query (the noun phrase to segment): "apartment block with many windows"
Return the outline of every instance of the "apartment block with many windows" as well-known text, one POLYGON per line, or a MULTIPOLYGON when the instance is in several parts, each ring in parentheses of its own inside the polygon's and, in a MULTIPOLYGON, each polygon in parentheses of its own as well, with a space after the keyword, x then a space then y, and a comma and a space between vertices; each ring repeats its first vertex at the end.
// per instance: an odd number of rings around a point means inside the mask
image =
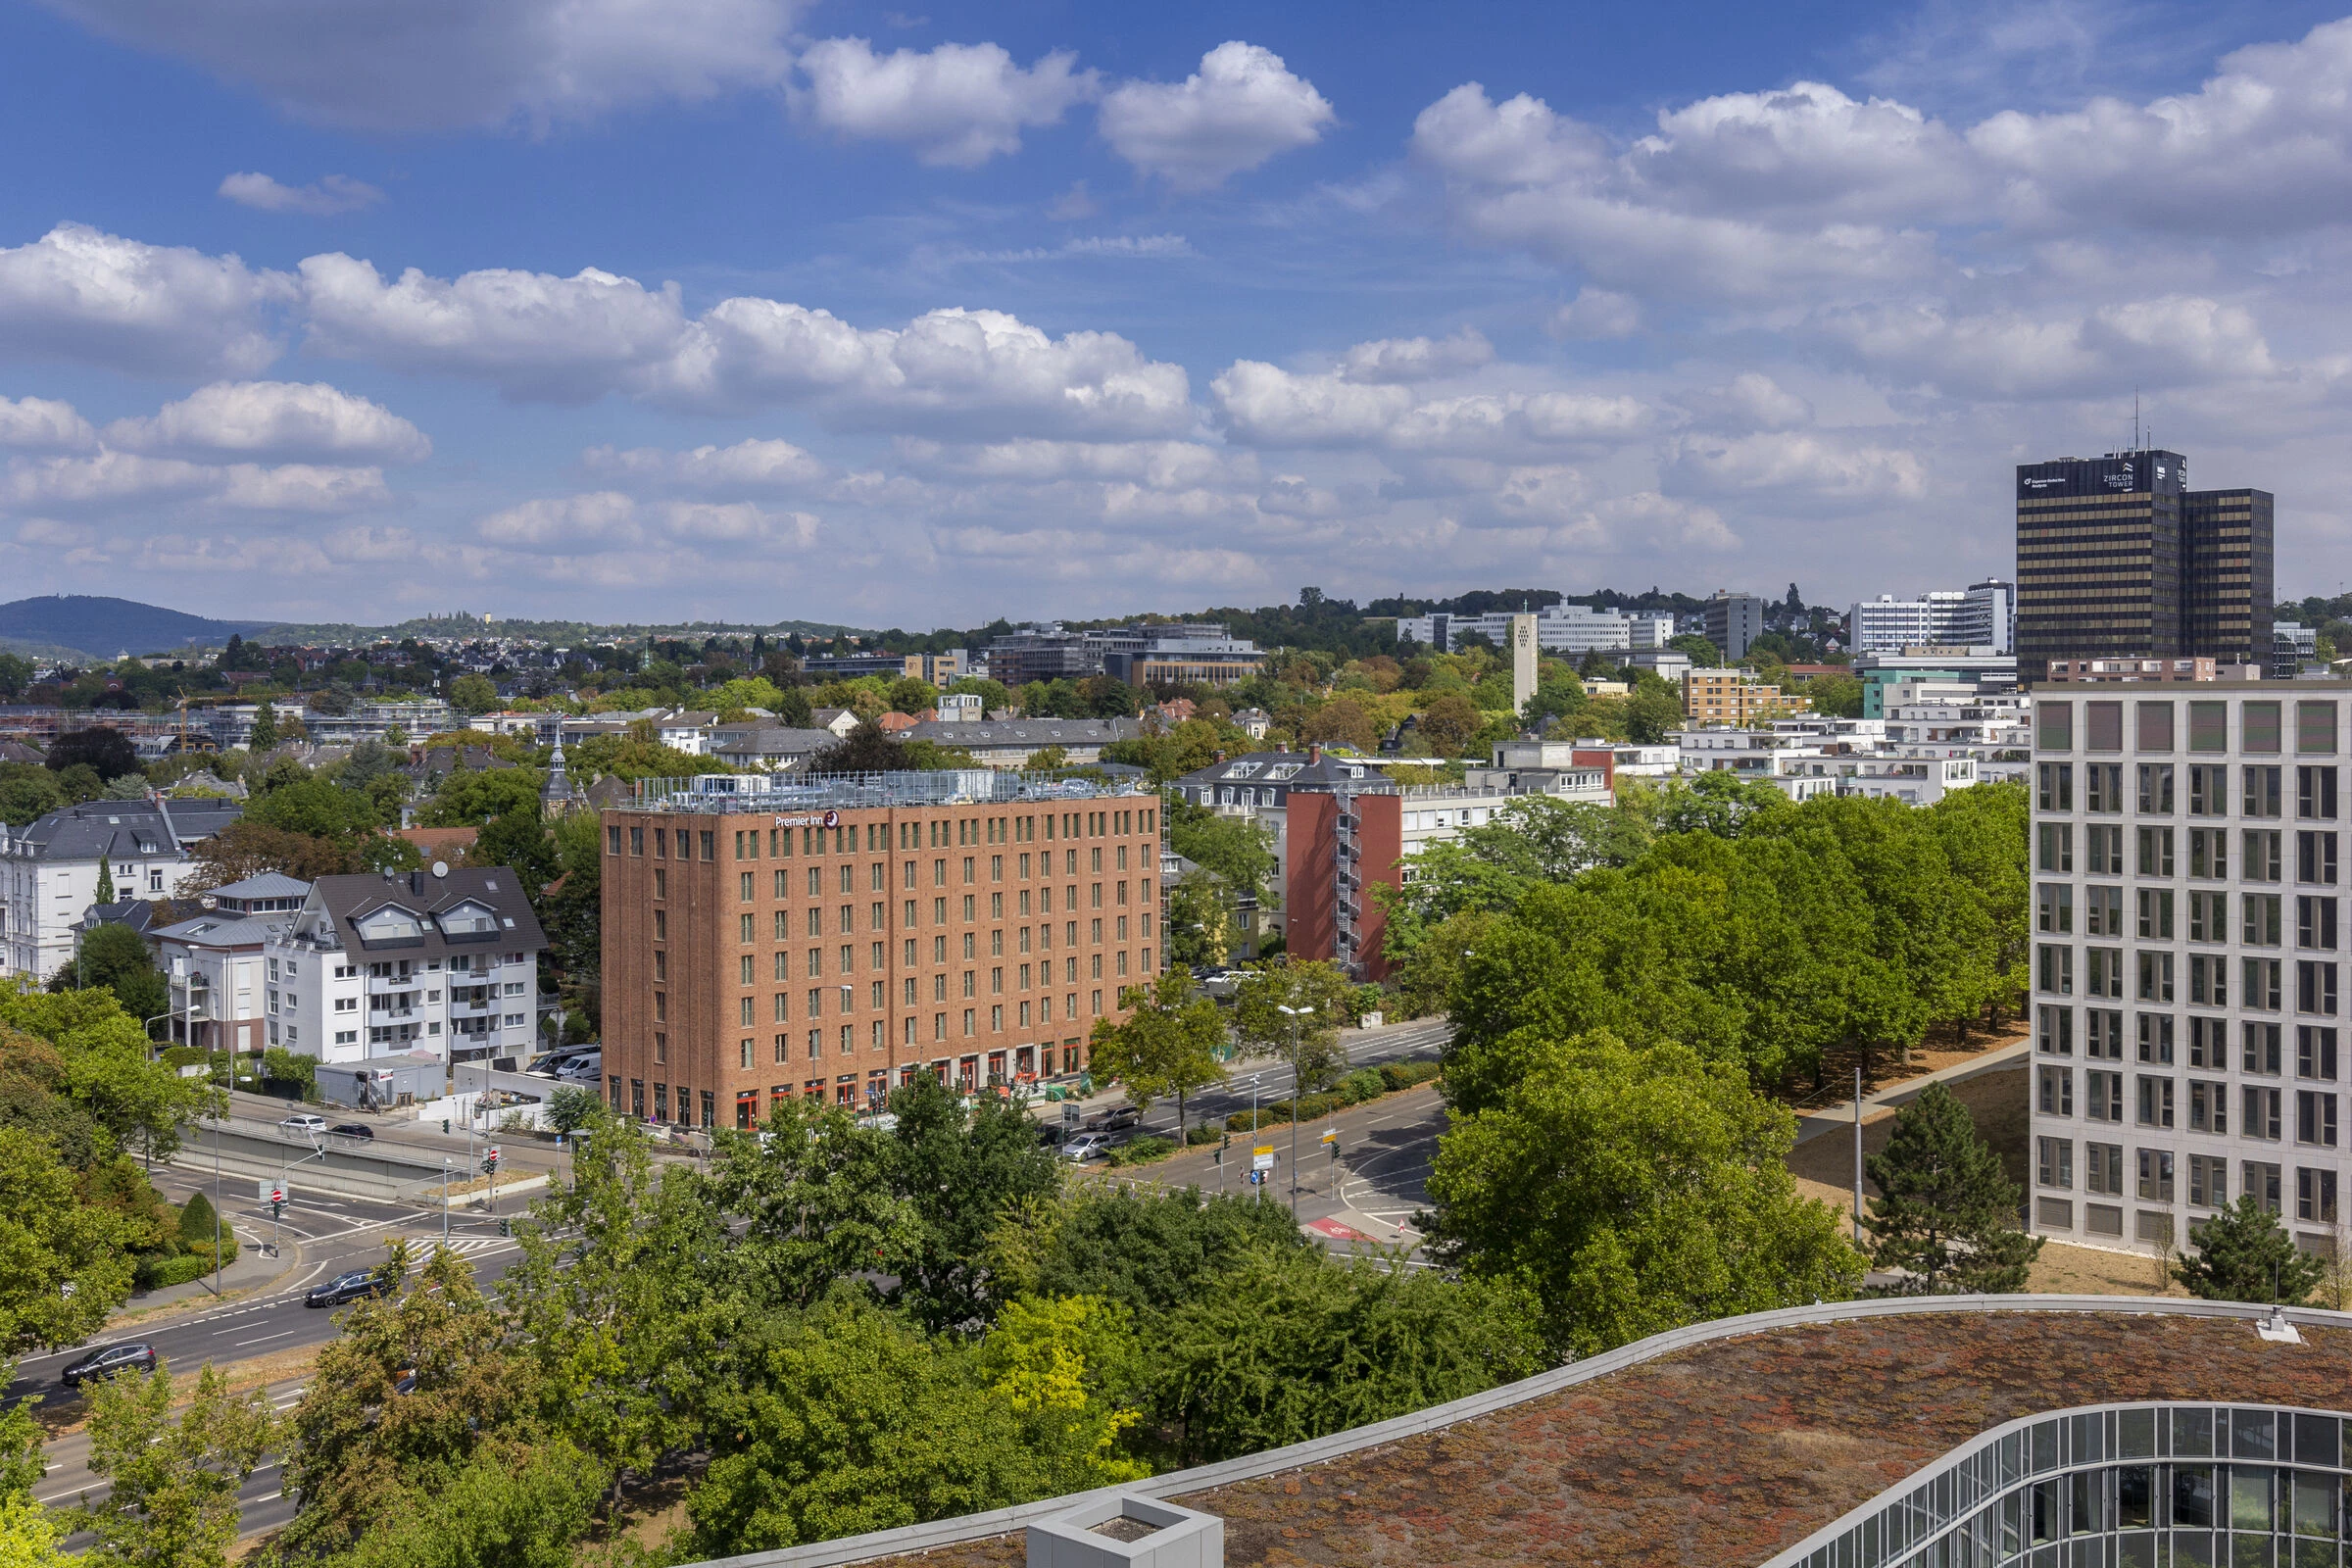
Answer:
POLYGON ((2147 1252, 2188 1246, 2190 1225, 2246 1194, 2273 1209, 2308 1250, 2335 1246, 2345 1219, 2344 776, 2351 683, 2226 681, 2192 686, 2038 687, 2034 693, 2033 928, 2032 1223, 2036 1234, 2147 1252))
POLYGON ((627 807, 604 812, 604 1066, 611 1104, 621 1113, 672 1125, 756 1127, 775 1102, 799 1096, 868 1106, 923 1070, 970 1092, 1082 1069, 1095 1022, 1122 1018, 1120 991, 1149 981, 1164 945, 1154 927, 1159 867, 1157 797, 1142 790, 973 770, 834 778, 719 776, 648 791, 627 807))

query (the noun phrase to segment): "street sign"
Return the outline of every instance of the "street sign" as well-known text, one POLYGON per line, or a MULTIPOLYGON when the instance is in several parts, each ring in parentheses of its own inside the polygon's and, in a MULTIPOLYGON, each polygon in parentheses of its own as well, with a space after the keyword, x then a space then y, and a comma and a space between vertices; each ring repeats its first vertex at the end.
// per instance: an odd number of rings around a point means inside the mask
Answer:
POLYGON ((1253 1169, 1250 1174, 1249 1180, 1250 1185, 1255 1186, 1263 1185, 1265 1181, 1265 1172, 1253 1169))
POLYGON ((1320 1142, 1326 1146, 1336 1146, 1338 1142, 1338 1135, 1336 1129, 1327 1129, 1321 1136, 1320 1142))
POLYGON ((1275 1152, 1272 1146, 1255 1146, 1252 1151, 1252 1172, 1273 1170, 1275 1164, 1275 1152))
POLYGON ((284 1201, 291 1199, 293 1189, 289 1183, 283 1183, 268 1178, 259 1178, 257 1182, 257 1199, 262 1201, 284 1201))

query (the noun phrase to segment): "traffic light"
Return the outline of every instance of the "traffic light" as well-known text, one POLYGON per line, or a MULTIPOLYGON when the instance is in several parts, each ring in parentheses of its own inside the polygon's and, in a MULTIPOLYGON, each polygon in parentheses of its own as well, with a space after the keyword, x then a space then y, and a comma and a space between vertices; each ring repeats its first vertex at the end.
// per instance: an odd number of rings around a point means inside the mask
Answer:
POLYGON ((499 1222, 499 1233, 501 1237, 512 1237, 512 1220, 508 1218, 501 1218, 499 1222))
POLYGON ((445 1135, 451 1133, 451 1117, 442 1118, 443 1131, 445 1135))

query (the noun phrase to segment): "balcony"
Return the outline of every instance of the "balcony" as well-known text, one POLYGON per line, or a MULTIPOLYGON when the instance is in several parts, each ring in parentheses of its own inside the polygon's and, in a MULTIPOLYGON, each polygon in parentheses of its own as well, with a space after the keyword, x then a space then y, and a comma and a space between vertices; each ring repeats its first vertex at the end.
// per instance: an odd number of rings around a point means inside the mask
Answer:
POLYGON ((367 988, 369 995, 383 995, 398 992, 415 990, 420 983, 420 974, 413 971, 409 973, 379 976, 370 974, 367 980, 367 988))

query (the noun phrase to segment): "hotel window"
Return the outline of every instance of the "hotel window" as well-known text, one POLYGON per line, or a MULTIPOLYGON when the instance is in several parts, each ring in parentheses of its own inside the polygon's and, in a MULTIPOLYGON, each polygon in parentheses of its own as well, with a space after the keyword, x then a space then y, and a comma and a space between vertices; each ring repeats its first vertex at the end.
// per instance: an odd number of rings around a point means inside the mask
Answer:
MULTIPOLYGON (((2169 1065, 2175 1061, 2175 1018, 2170 1014, 2142 1014, 2137 1017, 2137 1059, 2143 1063, 2169 1065)), ((2122 1059, 2120 1028, 2121 1014, 2101 1013, 2095 1010, 2091 1014, 2094 1024, 2094 1037, 2087 1054, 2118 1060, 2122 1059), (2108 1050, 2099 1050, 2100 1043, 2095 1037, 2097 1021, 2103 1017, 2111 1021, 2111 1037, 2108 1050)))
POLYGON ((2306 766, 2297 767, 2297 813, 2300 818, 2333 820, 2337 814, 2337 771, 2333 766, 2306 766))
POLYGON ((2337 1219, 2337 1172, 2331 1169, 2298 1168, 2296 1174, 2297 1196, 2297 1219, 2308 1222, 2331 1224, 2337 1219))
POLYGON ((2337 947, 2337 901, 2332 897, 2300 896, 2297 900, 2297 947, 2310 950, 2332 951, 2337 947))
POLYGON ((2280 1210, 2281 1187, 2281 1167, 2275 1163, 2246 1160, 2241 1166, 2241 1196, 2254 1198, 2269 1213, 2278 1214, 2280 1210))
POLYGON ((2338 1098, 2331 1093, 2315 1091, 2298 1091, 2296 1095, 2296 1141, 2303 1145, 2332 1148, 2338 1144, 2338 1098))
POLYGON ((2084 809, 2091 813, 2120 813, 2124 810, 2123 770, 2122 764, 2094 763, 2085 767, 2084 809))
POLYGON ((2297 1076, 2306 1079, 2333 1082, 2337 1076, 2337 1031, 2332 1027, 2304 1025, 2297 1028, 2297 1076))
POLYGON ((2142 814, 2169 814, 2174 810, 2175 769, 2171 763, 2140 763, 2137 768, 2138 797, 2137 808, 2142 814))
POLYGON ((2085 1190, 2092 1194, 2121 1197, 2124 1191, 2124 1152, 2122 1146, 2087 1142, 2084 1146, 2085 1163, 2085 1190))
POLYGON ((2070 1190, 2073 1186, 2073 1144, 2071 1140, 2045 1137, 2037 1139, 2037 1185, 2054 1190, 2070 1190))
POLYGON ((2278 818, 2282 815, 2281 785, 2281 768, 2275 765, 2250 765, 2243 768, 2242 785, 2241 815, 2250 818, 2278 818))
POLYGON ((2094 885, 2083 889, 2085 908, 2083 930, 2085 935, 2114 937, 2125 935, 2123 912, 2123 890, 2119 887, 2094 885))
POLYGON ((2141 1076, 2136 1081, 2136 1120, 2138 1125, 2170 1128, 2175 1124, 2175 1082, 2169 1078, 2141 1076))
POLYGON ((2189 1021, 2188 1064, 2194 1067, 2210 1067, 2218 1071, 2230 1066, 2226 1020, 2192 1017, 2189 1021))
POLYGON ((2143 1200, 2170 1203, 2175 1200, 2175 1156, 2169 1152, 2142 1149, 2137 1152, 2138 1172, 2137 1197, 2143 1200))
POLYGON ((2241 1024, 2241 1070, 2246 1073, 2278 1076, 2282 1069, 2280 1026, 2275 1023, 2246 1022, 2241 1024))
POLYGON ((2189 1086, 2188 1126, 2192 1130, 2223 1137, 2228 1131, 2228 1085, 2191 1080, 2189 1086))
POLYGON ((2277 829, 2245 829, 2241 837, 2242 852, 2241 878, 2251 882, 2279 882, 2283 875, 2282 848, 2283 834, 2277 829))
POLYGON ((2297 865, 2297 881, 2307 884, 2333 885, 2337 882, 2337 834, 2333 832, 2300 831, 2296 834, 2297 865))
POLYGON ((2281 896, 2274 894, 2242 894, 2241 899, 2241 920, 2240 939, 2244 945, 2258 947, 2278 947, 2282 940, 2282 910, 2281 896))
POLYGON ((2303 960, 2297 963, 2297 1010, 2303 1013, 2333 1017, 2337 1011, 2337 966, 2330 962, 2303 960))
POLYGON ((2252 1086, 2244 1086, 2241 1092, 2242 1105, 2241 1136, 2258 1141, 2278 1142, 2281 1135, 2281 1090, 2252 1086))
MULTIPOLYGON (((2188 875, 2193 878, 2224 879, 2228 877, 2228 830, 2219 828, 2195 828, 2188 832, 2188 875)), ((2169 849, 2170 830, 2141 829, 2143 842, 2151 831, 2161 833, 2167 841, 2167 851, 2160 868, 2151 864, 2143 853, 2140 870, 2143 875, 2172 875, 2173 869, 2169 849)))
POLYGON ((2250 1010, 2275 1011, 2280 1009, 2282 963, 2278 959, 2247 957, 2240 962, 2243 984, 2239 1005, 2250 1010))
POLYGON ((2084 1074, 2084 1114, 2088 1120, 2121 1123, 2124 1119, 2124 1075, 2118 1071, 2086 1070, 2084 1074))

